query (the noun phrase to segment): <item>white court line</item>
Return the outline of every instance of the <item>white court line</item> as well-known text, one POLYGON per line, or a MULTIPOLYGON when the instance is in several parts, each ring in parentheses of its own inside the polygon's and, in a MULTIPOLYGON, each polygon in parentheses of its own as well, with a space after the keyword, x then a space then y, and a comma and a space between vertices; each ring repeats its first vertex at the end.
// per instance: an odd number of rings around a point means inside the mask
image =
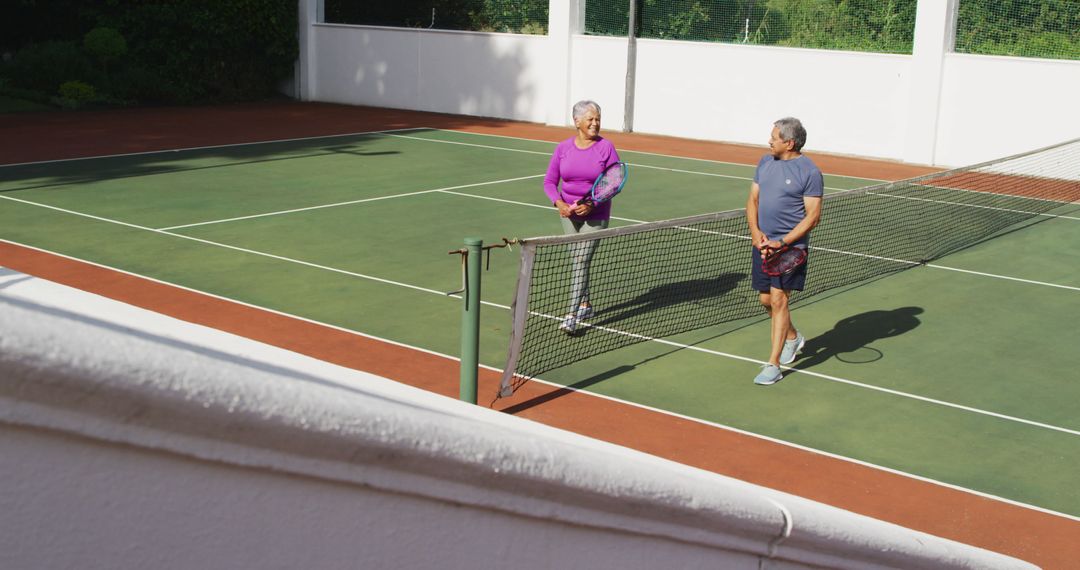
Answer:
POLYGON ((7 164, 0 164, 0 169, 9 167, 48 164, 108 158, 126 157, 159 154, 175 153, 189 151, 214 149, 253 145, 269 144, 344 137, 422 130, 431 130, 424 127, 406 128, 358 132, 334 135, 324 135, 283 139, 278 139, 193 147, 186 147, 174 149, 136 152, 61 159, 55 159, 7 164))
MULTIPOLYGON (((1035 212, 990 206, 971 204, 942 200, 905 196, 876 192, 866 192, 870 195, 906 200, 947 205, 988 210, 1022 214, 1030 216, 1040 216, 1061 219, 1080 221, 1080 218, 1076 217, 1035 212)), ((1069 203, 1060 203, 1061 206, 1067 206, 1069 203)))
MULTIPOLYGON (((146 227, 29 201, 5 196, 0 197, 9 200, 115 224, 241 252, 337 273, 442 296, 450 296, 444 292, 364 274, 349 271, 241 247, 146 227)), ((824 379, 891 394, 1015 422, 1080 436, 1078 431, 961 405, 857 382, 814 372, 785 367, 786 369, 824 379)), ((610 332, 643 340, 759 364, 763 361, 652 337, 591 325, 586 325, 610 332)), ((488 302, 482 304, 503 309, 510 310, 509 306, 488 302)), ((545 318, 559 319, 553 316, 537 314, 545 318)))
MULTIPOLYGON (((972 193, 996 197, 1015 198, 1033 202, 1045 202, 1052 203, 1059 206, 1067 206, 1080 204, 1077 202, 1069 202, 1047 198, 1034 197, 966 188, 960 188, 937 184, 925 184, 921 183, 935 180, 926 180, 917 182, 911 185, 925 188, 943 190, 954 192, 959 192, 972 193)), ((967 171, 960 175, 972 173, 979 174, 993 174, 1001 176, 1027 176, 1019 173, 1001 172, 1002 173, 993 172, 988 172, 977 170, 967 171)), ((942 176, 948 182, 950 178, 949 176, 942 176)))
MULTIPOLYGON (((512 152, 550 156, 550 152, 509 148, 456 141, 450 141, 403 135, 387 134, 383 136, 444 144, 454 145, 512 152)), ((752 177, 739 176, 686 170, 650 165, 634 162, 629 163, 636 168, 641 168, 681 173, 686 174, 725 178, 748 181, 753 181, 752 177)), ((843 188, 823 187, 828 190, 839 191, 848 190, 843 188)))
MULTIPOLYGON (((1080 517, 1032 505, 894 469, 772 437, 646 405, 584 390, 574 388, 539 378, 529 380, 556 388, 565 389, 594 397, 724 430, 818 455, 924 482, 1070 520, 1080 521, 1080 517)), ((203 291, 135 273, 107 265, 0 238, 0 241, 123 274, 212 298, 321 326, 344 333, 378 341, 453 361, 461 362, 459 358, 434 351, 331 324, 203 291)), ((482 368, 501 373, 501 369, 481 364, 482 368)), ((495 305, 507 309, 505 305, 495 305)))
MULTIPOLYGON (((862 466, 982 497, 1008 504, 1080 522, 1080 517, 1048 509, 945 482, 856 459, 799 444, 730 426, 631 401, 623 400, 619 398, 576 388, 540 378, 531 378, 529 382, 538 382, 554 388, 567 390, 641 409, 736 433, 822 456, 862 466)), ((481 365, 486 369, 502 373, 502 370, 481 365)))
MULTIPOLYGON (((414 140, 513 152, 544 155, 549 156, 548 152, 517 149, 456 141, 450 141, 405 135, 387 134, 383 136, 414 140)), ((1080 220, 1079 218, 1042 213, 1035 213, 1009 209, 942 201, 920 198, 899 196, 874 192, 867 193, 879 196, 914 200, 1003 211, 1073 220, 1080 220)), ((643 164, 634 162, 628 163, 637 168, 642 168, 687 174, 751 181, 752 177, 703 172, 643 164)), ((430 129, 448 132, 461 133, 477 136, 490 136, 518 140, 553 143, 515 137, 509 137, 501 135, 489 135, 464 131, 455 131, 443 129, 430 129)), ((753 166, 703 159, 694 159, 711 162, 749 167, 753 166)), ((844 191, 853 189, 824 186, 824 190, 837 191, 844 191)), ((940 187, 946 189, 985 194, 983 191, 940 187)), ((866 178, 848 177, 853 179, 866 180, 873 180, 881 182, 902 182, 866 178)), ((686 158, 660 154, 640 152, 646 154, 671 158, 686 158)), ((1034 201, 1054 201, 1036 198, 1030 198, 1034 201)))
POLYGON ((0 198, 57 211, 68 214, 92 219, 103 222, 110 223, 145 231, 232 250, 254 255, 306 266, 318 269, 365 279, 377 282, 440 295, 447 296, 445 292, 438 291, 426 288, 364 274, 349 271, 277 255, 190 236, 147 227, 48 205, 33 202, 17 198, 0 195, 0 198))
POLYGON ((933 264, 926 264, 926 267, 959 272, 989 277, 1006 280, 1021 282, 1031 284, 1071 290, 1080 291, 1080 287, 1071 286, 1046 282, 1032 280, 1002 275, 997 274, 993 274, 933 264))
MULTIPOLYGON (((548 210, 553 210, 550 206, 535 204, 524 202, 505 199, 465 193, 446 190, 439 190, 443 193, 466 197, 493 201, 548 210)), ((634 223, 647 223, 647 221, 611 216, 612 219, 634 223)))
MULTIPOLYGON (((488 145, 400 135, 385 135, 388 136, 446 144, 451 144, 515 152, 548 155, 547 152, 508 148, 488 145)), ((752 181, 753 177, 747 177, 656 166, 631 162, 634 167, 689 174, 752 181)), ((683 159, 753 168, 754 165, 653 153, 643 151, 627 150, 624 152, 675 159, 683 159)), ((427 130, 479 136, 494 137, 550 144, 558 144, 547 141, 518 137, 434 128, 427 130)), ((1036 213, 985 206, 971 205, 941 201, 940 203, 984 208, 1065 219, 1080 219, 1067 216, 1060 216, 1052 214, 1036 213)), ((926 187, 982 194, 994 194, 986 191, 919 184, 926 187)), ((878 182, 903 182, 904 180, 888 180, 831 174, 827 174, 830 176, 878 182)), ((1070 203, 1034 197, 1012 196, 1033 201, 1045 201, 1065 205, 1070 203)), ((824 189, 834 191, 846 191, 858 188, 840 188, 824 186, 824 189)), ((870 193, 876 195, 898 198, 905 197, 888 194, 870 193)), ((908 198, 915 200, 934 201, 918 198, 908 198)), ((1000 196, 1011 196, 1006 193, 1000 196)))
MULTIPOLYGON (((466 185, 457 186, 383 197, 379 197, 335 204, 331 204, 291 210, 254 215, 228 219, 176 226, 158 229, 149 228, 54 207, 7 196, 2 197, 11 200, 53 209, 108 222, 120 224, 149 231, 156 231, 190 239, 197 239, 179 234, 173 234, 167 230, 252 218, 341 205, 427 193, 439 192, 526 206, 547 209, 547 207, 533 204, 471 194, 452 192, 453 189, 486 185, 540 177, 544 175, 531 175, 523 177, 466 185)), ((366 133, 356 133, 345 135, 332 135, 336 137, 352 136, 360 134, 379 134, 383 136, 452 144, 536 154, 548 154, 544 152, 519 150, 450 141, 442 141, 387 133, 418 129, 398 129, 391 131, 374 131, 366 133)), ((989 277, 1071 290, 1080 290, 1080 288, 1001 275, 960 269, 936 264, 926 264, 927 267, 973 274, 989 277)), ((644 221, 613 216, 613 219, 634 223, 644 223, 644 221)), ((902 260, 889 260, 914 265, 918 263, 902 260)), ((330 138, 328 137, 307 137, 293 140, 307 140, 317 138, 330 138)), ((874 258, 878 256, 862 254, 852 254, 874 258)), ((136 154, 149 154, 168 151, 154 151, 150 153, 133 153, 136 154)), ((223 244, 217 244, 223 247, 233 247, 223 244)), ((361 274, 355 274, 359 277, 368 277, 361 274)), ((296 260, 297 263, 307 263, 302 261, 296 260)), ((258 253, 253 250, 249 250, 250 253, 258 253)), ((255 143, 237 143, 241 144, 257 144, 255 143)), ((238 146, 236 145, 219 145, 223 146, 238 146)), ((401 284, 406 287, 413 287, 408 285, 401 284)), ((81 159, 67 159, 71 160, 83 160, 81 159)), ((334 271, 331 267, 326 269, 334 271)), ((217 148, 215 147, 202 147, 206 148, 217 148)))
MULTIPOLYGON (((626 149, 625 152, 666 158, 686 160, 753 168, 754 164, 739 163, 694 157, 690 157, 637 150, 626 149)), ((544 140, 493 134, 438 128, 430 128, 429 130, 471 135, 493 137, 549 144, 554 145, 558 143, 544 140)), ((826 174, 829 176, 859 180, 867 180, 877 182, 890 182, 890 180, 835 174, 826 174)), ((707 143, 728 144, 740 144, 738 143, 721 143, 717 141, 699 141, 707 143)), ((762 150, 762 157, 766 153, 764 144, 762 150)), ((875 160, 869 158, 865 160, 875 160)))
POLYGON ((447 192, 451 190, 497 184, 536 178, 545 175, 530 175, 521 177, 453 186, 443 188, 354 200, 328 204, 244 216, 161 228, 158 230, 165 231, 183 228, 251 219, 333 207, 363 203, 396 198, 406 197, 438 192, 447 192))
MULTIPOLYGON (((1080 287, 1071 286, 1047 282, 1031 280, 1009 276, 962 269, 936 264, 925 264, 915 261, 897 259, 868 254, 811 246, 812 250, 841 254, 913 266, 924 265, 930 268, 967 273, 993 278, 1020 282, 1063 289, 1080 291, 1080 287)), ((493 201, 548 210, 547 206, 517 201, 446 190, 440 190, 440 192, 466 197, 493 201)), ((692 231, 741 239, 750 239, 749 237, 706 230, 687 228, 677 228, 692 231)), ((633 223, 647 223, 647 221, 611 216, 612 219, 633 223)))
MULTIPOLYGON (((941 406, 1049 430, 1080 436, 1080 431, 972 407, 901 391, 863 383, 856 381, 793 367, 781 366, 784 370, 807 375, 830 381, 849 385, 869 390, 876 391, 941 406)), ((674 347, 761 365, 768 363, 766 361, 677 342, 588 323, 582 323, 583 327, 595 329, 618 335, 674 347)), ((529 314, 559 322, 561 317, 530 311, 529 314)))

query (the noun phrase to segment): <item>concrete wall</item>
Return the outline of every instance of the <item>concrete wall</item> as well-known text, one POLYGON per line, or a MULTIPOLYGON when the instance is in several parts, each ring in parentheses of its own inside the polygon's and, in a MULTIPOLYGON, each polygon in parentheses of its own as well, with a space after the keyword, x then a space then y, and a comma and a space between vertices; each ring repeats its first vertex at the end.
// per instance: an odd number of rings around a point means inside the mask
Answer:
MULTIPOLYGON (((633 130, 657 134, 763 145, 773 120, 789 114, 802 118, 809 129, 808 151, 850 154, 943 166, 964 166, 1080 137, 1080 113, 1067 112, 1080 88, 1080 62, 952 54, 951 49, 957 0, 923 0, 918 7, 913 55, 896 55, 655 40, 638 40, 633 130)), ((485 116, 570 126, 569 111, 572 102, 586 97, 602 103, 606 129, 623 129, 627 39, 581 36, 584 0, 552 0, 548 36, 394 29, 317 23, 318 0, 301 0, 302 43, 313 79, 302 93, 304 99, 485 116)))
POLYGON ((841 568, 974 569, 1033 568, 1023 562, 652 457, 143 310, 0 268, 0 506, 0 568, 168 569, 175 568, 671 568, 780 569, 841 568))
POLYGON ((543 73, 547 70, 547 37, 522 35, 326 25, 316 27, 318 56, 315 60, 315 82, 307 98, 314 100, 514 119, 536 122, 546 121, 543 73))
POLYGON ((945 59, 940 112, 937 135, 937 158, 942 164, 960 165, 980 162, 1000 156, 1006 156, 1080 137, 1080 113, 1076 109, 1080 91, 1080 61, 1062 61, 960 54, 948 54, 945 59))

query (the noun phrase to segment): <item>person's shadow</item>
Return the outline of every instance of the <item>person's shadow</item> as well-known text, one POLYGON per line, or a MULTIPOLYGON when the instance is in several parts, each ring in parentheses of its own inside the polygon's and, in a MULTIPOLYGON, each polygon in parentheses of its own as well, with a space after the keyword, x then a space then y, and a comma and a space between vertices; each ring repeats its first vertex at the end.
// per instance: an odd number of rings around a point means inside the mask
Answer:
POLYGON ((880 351, 868 345, 877 340, 900 335, 912 330, 921 324, 917 316, 924 311, 921 307, 910 306, 889 310, 870 311, 851 316, 838 321, 831 330, 811 339, 808 339, 795 368, 804 369, 818 365, 833 357, 848 363, 866 363, 876 361, 883 357, 880 351))
POLYGON ((672 330, 665 329, 693 330, 703 325, 697 321, 713 319, 716 312, 724 309, 729 304, 737 305, 741 300, 729 299, 724 296, 746 278, 746 273, 725 273, 709 278, 695 279, 669 283, 652 288, 636 297, 615 305, 599 308, 596 318, 592 324, 606 327, 617 326, 621 321, 632 321, 646 317, 654 320, 660 319, 662 326, 667 325, 662 332, 650 331, 655 334, 672 334, 672 330), (692 310, 682 311, 680 322, 663 318, 669 309, 685 304, 696 307, 692 310))

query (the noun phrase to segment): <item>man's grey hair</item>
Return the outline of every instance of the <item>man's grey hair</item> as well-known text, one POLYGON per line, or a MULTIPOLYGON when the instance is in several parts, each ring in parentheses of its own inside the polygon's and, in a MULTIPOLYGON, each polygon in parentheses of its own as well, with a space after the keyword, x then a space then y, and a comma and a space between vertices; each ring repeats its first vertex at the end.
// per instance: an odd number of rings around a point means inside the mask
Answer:
POLYGON ((572 109, 572 117, 575 122, 587 112, 591 109, 595 111, 597 114, 601 114, 600 106, 595 102, 590 100, 581 100, 574 105, 572 109))
POLYGON ((775 121, 774 126, 778 128, 781 140, 786 141, 794 141, 793 151, 800 152, 806 141, 806 130, 799 119, 792 117, 786 117, 775 121))

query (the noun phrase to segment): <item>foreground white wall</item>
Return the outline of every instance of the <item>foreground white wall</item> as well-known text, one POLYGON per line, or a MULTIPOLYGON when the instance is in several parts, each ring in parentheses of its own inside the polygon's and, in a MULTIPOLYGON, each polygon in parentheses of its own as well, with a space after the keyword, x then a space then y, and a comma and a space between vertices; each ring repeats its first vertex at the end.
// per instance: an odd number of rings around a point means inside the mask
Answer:
POLYGON ((0 568, 659 568, 1033 568, 1028 564, 477 407, 0 269, 0 505, 0 568))
MULTIPOLYGON (((762 145, 774 120, 790 114, 802 118, 809 127, 808 151, 850 154, 943 166, 964 166, 1080 137, 1080 113, 1070 112, 1080 88, 1080 62, 950 54, 952 24, 958 0, 923 0, 918 6, 914 52, 911 56, 638 39, 633 129, 640 132, 762 145)), ((589 97, 603 104, 606 129, 623 129, 627 39, 582 36, 584 0, 552 0, 548 36, 396 29, 316 23, 319 0, 301 0, 302 59, 311 69, 304 99, 571 125, 568 112, 573 101, 589 97)))

